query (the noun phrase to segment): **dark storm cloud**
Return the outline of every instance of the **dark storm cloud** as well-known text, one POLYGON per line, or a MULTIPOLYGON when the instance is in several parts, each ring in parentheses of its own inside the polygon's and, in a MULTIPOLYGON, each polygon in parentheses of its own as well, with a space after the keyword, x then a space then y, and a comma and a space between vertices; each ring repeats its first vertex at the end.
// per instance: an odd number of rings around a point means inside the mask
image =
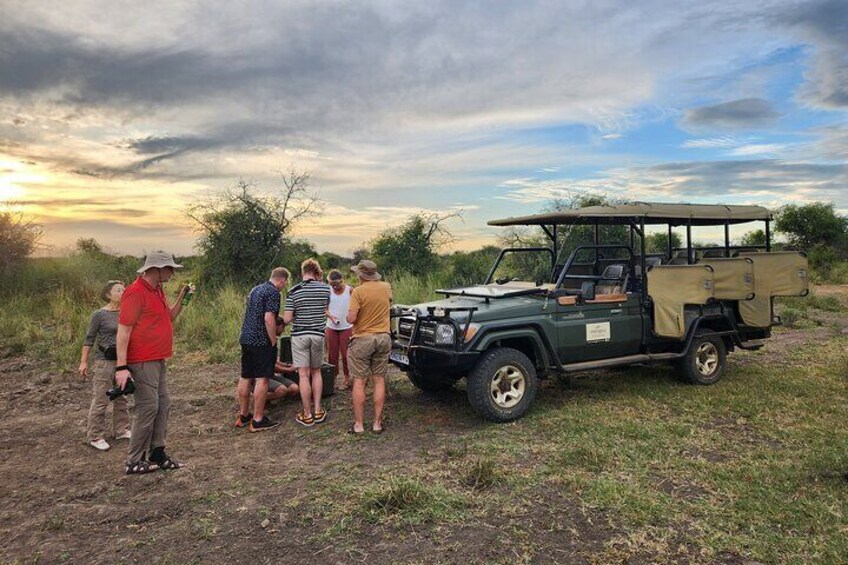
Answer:
POLYGON ((722 127, 741 128, 762 126, 773 122, 778 115, 767 100, 756 98, 746 98, 713 105, 689 109, 685 112, 684 123, 688 125, 700 127, 722 127))

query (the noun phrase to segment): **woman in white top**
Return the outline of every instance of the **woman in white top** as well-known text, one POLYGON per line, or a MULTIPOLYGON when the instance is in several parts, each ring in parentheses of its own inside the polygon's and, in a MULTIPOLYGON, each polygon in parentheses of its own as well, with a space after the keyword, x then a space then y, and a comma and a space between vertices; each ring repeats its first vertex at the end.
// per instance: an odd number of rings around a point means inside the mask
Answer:
POLYGON ((352 288, 345 283, 342 273, 338 270, 334 269, 328 273, 328 283, 331 287, 327 324, 325 334, 328 351, 329 363, 333 365, 335 374, 338 375, 339 364, 340 358, 343 364, 344 381, 342 385, 338 387, 342 390, 348 389, 352 385, 347 358, 348 345, 351 337, 353 326, 346 319, 349 306, 352 288))

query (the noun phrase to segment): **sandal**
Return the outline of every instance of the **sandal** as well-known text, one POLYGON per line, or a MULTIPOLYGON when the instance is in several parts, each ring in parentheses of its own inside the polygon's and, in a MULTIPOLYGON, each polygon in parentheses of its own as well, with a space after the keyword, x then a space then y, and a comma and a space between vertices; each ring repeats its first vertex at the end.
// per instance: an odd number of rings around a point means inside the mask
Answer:
POLYGON ((354 426, 351 426, 347 433, 353 435, 363 435, 365 432, 364 428, 363 431, 360 432, 356 431, 354 426))
POLYGON ((314 412, 313 417, 314 423, 321 423, 325 421, 327 414, 328 413, 324 410, 319 410, 314 412))
POLYGON ((167 456, 164 460, 159 461, 155 463, 160 470, 173 470, 182 468, 183 466, 182 464, 174 460, 167 456))
POLYGON ((157 471, 160 467, 156 464, 145 460, 141 460, 134 463, 127 463, 125 466, 125 474, 128 475, 145 474, 157 471))

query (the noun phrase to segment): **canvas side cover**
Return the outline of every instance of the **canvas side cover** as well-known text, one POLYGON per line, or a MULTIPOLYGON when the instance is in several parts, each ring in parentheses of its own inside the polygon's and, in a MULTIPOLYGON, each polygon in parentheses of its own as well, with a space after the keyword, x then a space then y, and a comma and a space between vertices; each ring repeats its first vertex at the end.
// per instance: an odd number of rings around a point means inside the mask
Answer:
POLYGON ((713 258, 702 260, 699 264, 712 266, 713 271, 714 298, 721 300, 748 300, 754 297, 755 291, 754 263, 752 259, 746 257, 729 259, 723 258, 713 258))
POLYGON ((706 304, 709 299, 713 297, 713 268, 707 265, 667 265, 651 267, 647 273, 648 291, 654 305, 654 334, 664 337, 684 338, 686 332, 684 313, 684 304, 706 304))
POLYGON ((747 301, 740 301, 739 306, 740 313, 745 324, 757 327, 768 327, 772 324, 771 298, 777 296, 803 296, 807 294, 809 288, 808 269, 808 261, 804 254, 796 252, 775 252, 773 253, 760 253, 740 254, 741 257, 750 258, 754 263, 754 277, 755 299, 747 301))

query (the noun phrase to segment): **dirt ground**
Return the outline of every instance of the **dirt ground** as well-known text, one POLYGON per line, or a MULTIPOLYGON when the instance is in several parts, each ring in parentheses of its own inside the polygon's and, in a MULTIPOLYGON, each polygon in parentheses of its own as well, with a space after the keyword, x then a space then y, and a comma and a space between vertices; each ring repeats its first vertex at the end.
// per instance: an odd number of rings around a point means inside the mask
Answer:
MULTIPOLYGON (((562 493, 542 488, 508 515, 486 512, 463 524, 422 528, 399 524, 331 523, 332 516, 309 504, 310 489, 317 485, 332 496, 335 483, 342 490, 359 476, 364 480, 404 472, 485 430, 487 425, 469 410, 461 390, 436 400, 414 390, 400 373, 391 373, 385 435, 356 438, 345 433, 351 421, 349 393, 342 391, 329 400, 330 418, 319 429, 305 430, 294 424, 295 403, 274 407, 270 416, 283 419, 282 427, 260 435, 234 429, 236 364, 198 365, 185 355, 170 364, 172 407, 168 441, 171 454, 188 465, 184 469, 128 478, 121 473, 127 442, 113 441, 113 448, 103 454, 85 445, 84 432, 91 385, 71 373, 48 373, 38 361, 20 357, 0 359, 0 402, 6 425, 0 428, 2 504, 0 511, 0 561, 14 563, 106 562, 225 563, 243 561, 262 563, 295 562, 316 559, 327 563, 448 562, 522 562, 522 548, 532 547, 532 562, 596 562, 620 534, 613 521, 598 511, 586 510, 562 493), (400 409, 415 416, 400 419, 400 409)), ((814 339, 821 330, 779 331, 756 362, 781 365, 786 351, 814 339)), ((647 554, 627 562, 652 562, 660 556, 647 554)), ((723 555, 721 562, 743 562, 737 555, 723 555)))

